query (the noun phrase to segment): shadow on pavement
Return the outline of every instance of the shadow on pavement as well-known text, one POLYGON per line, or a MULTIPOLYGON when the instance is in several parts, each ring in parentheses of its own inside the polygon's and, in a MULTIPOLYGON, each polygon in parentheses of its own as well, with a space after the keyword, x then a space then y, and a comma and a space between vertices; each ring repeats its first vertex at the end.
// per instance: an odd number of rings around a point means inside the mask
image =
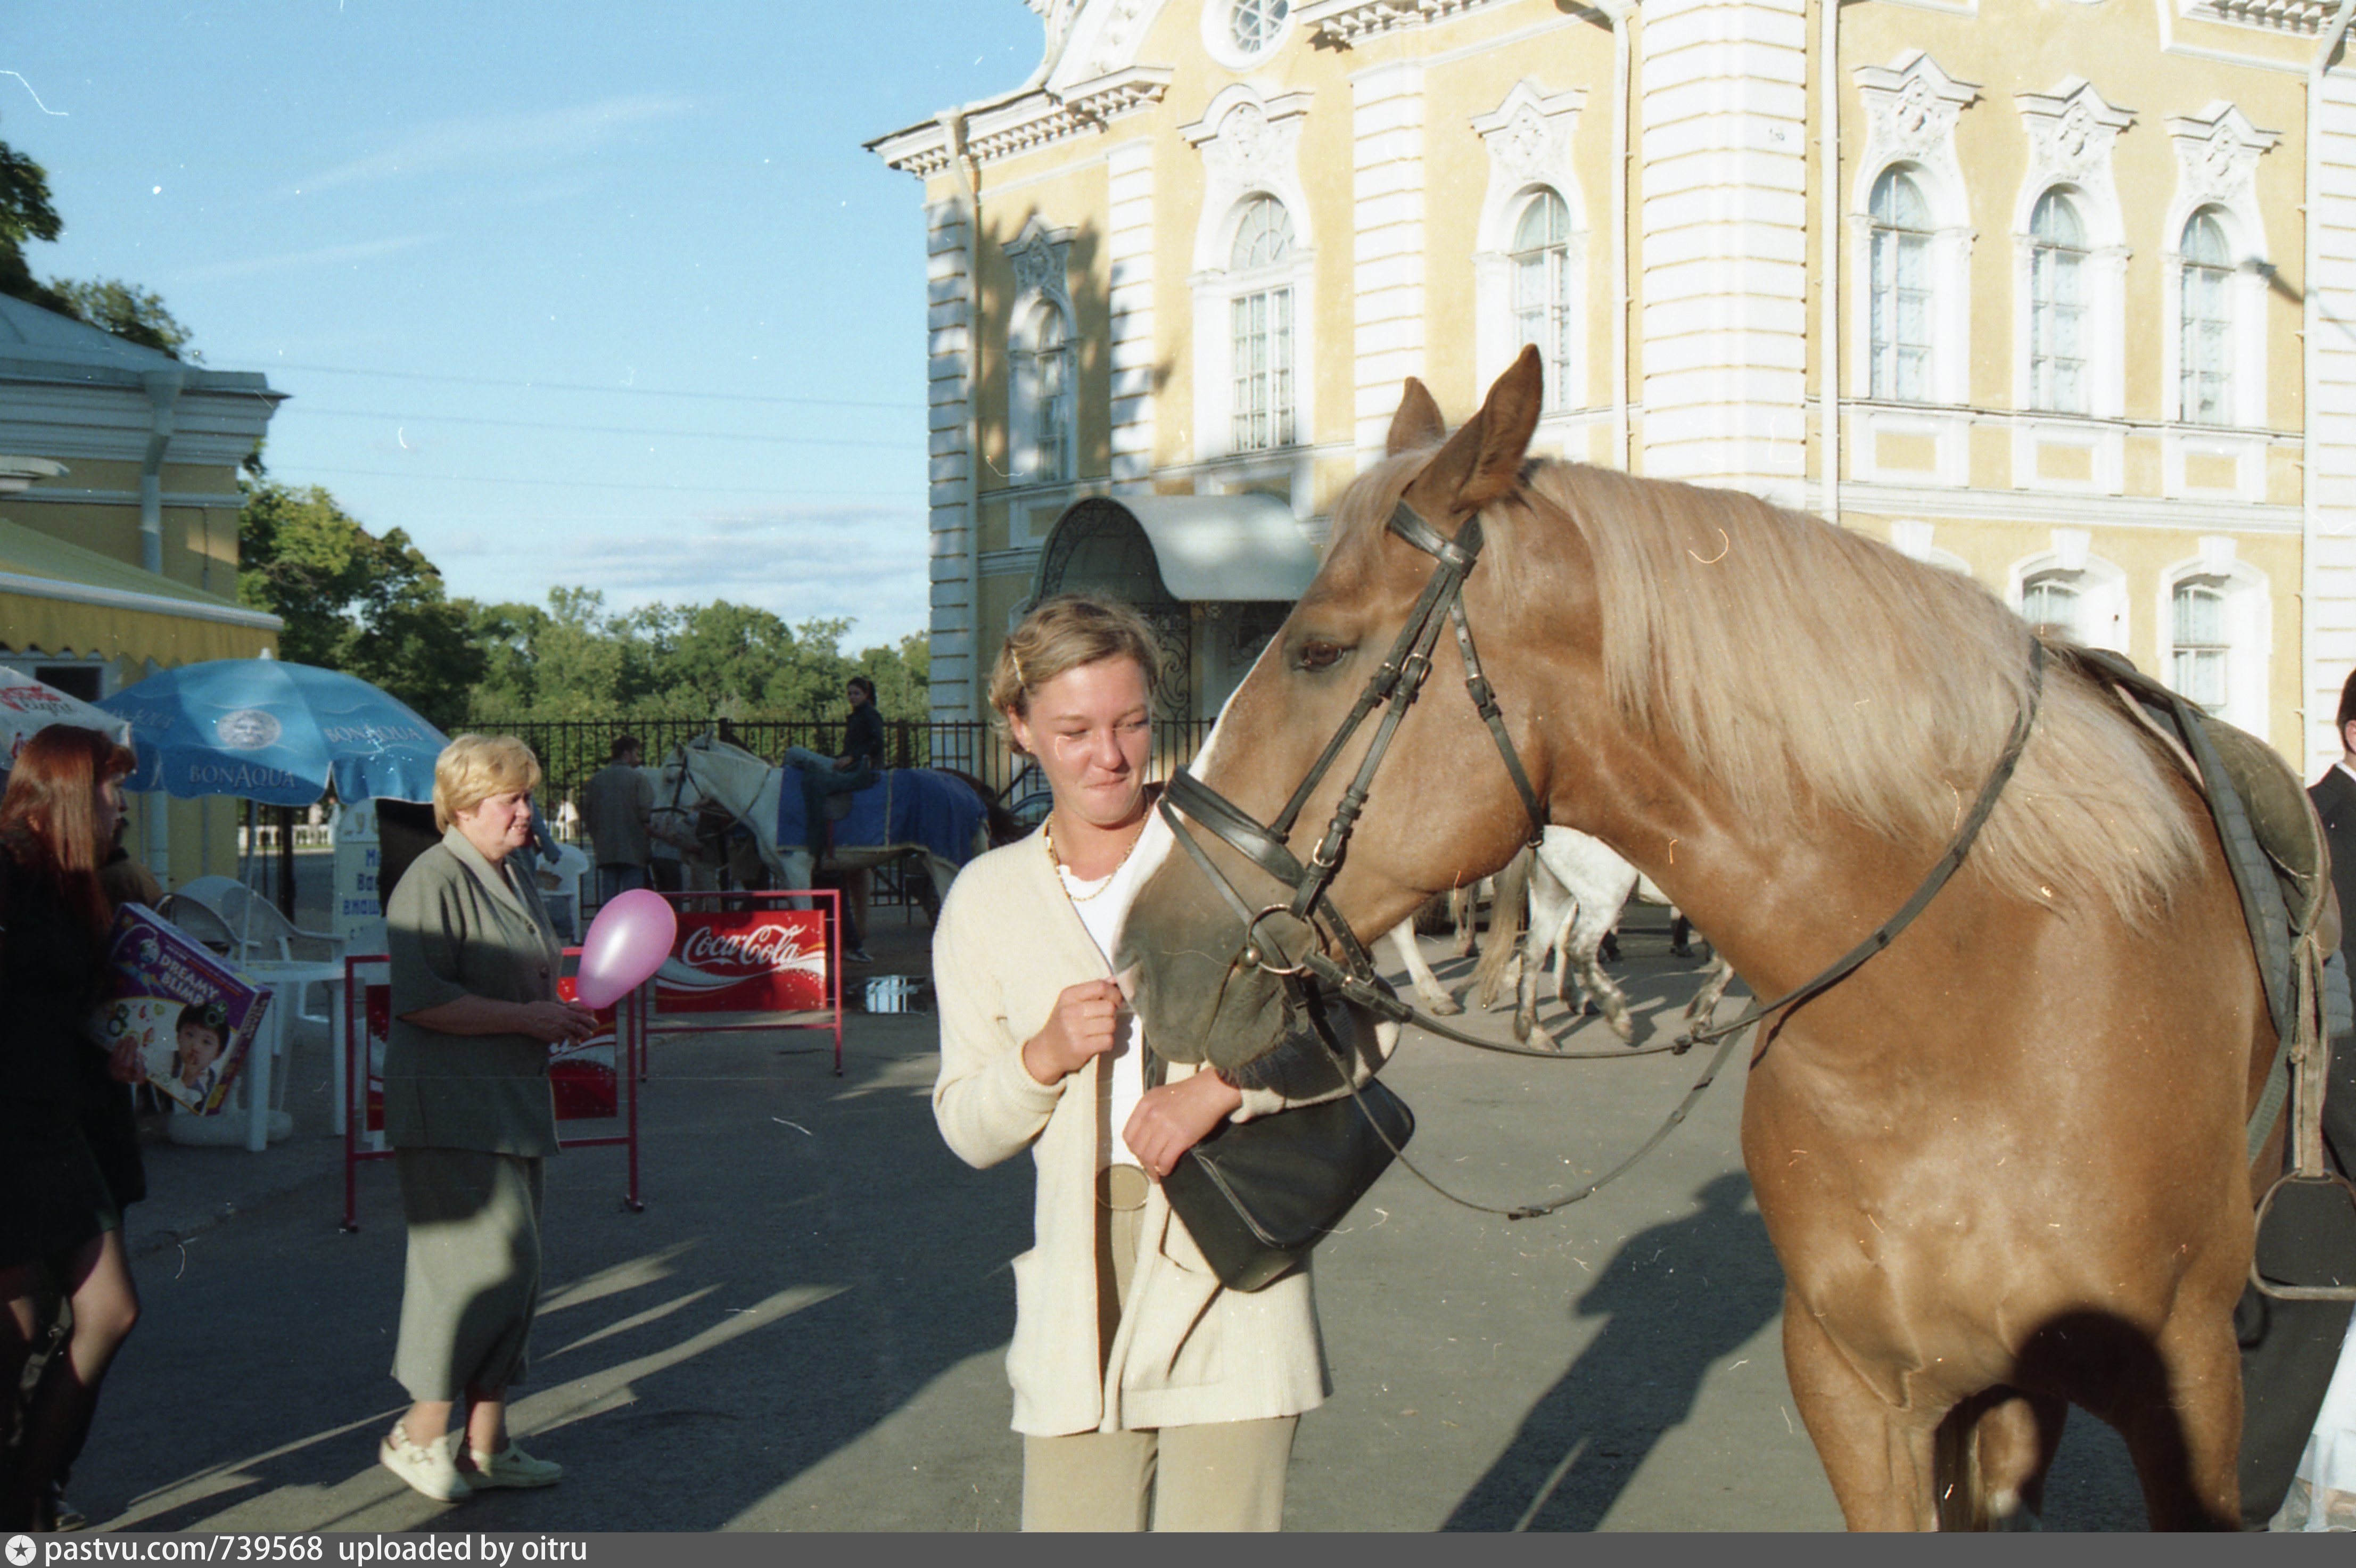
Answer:
POLYGON ((1507 1447, 1456 1507, 1443 1528, 1451 1531, 1590 1531, 1599 1527, 1628 1483, 1666 1432, 1687 1421, 1707 1372, 1777 1317, 1783 1280, 1743 1176, 1730 1173, 1708 1181, 1696 1194, 1699 1211, 1631 1236, 1575 1307, 1576 1316, 1608 1319, 1601 1330, 1559 1381, 1535 1403, 1507 1447))
MULTIPOLYGON (((930 1019, 862 1021, 841 1080, 796 1040, 697 1037, 660 1049, 645 1104, 648 1212, 618 1211, 619 1150, 580 1150, 549 1162, 544 1301, 528 1379, 514 1391, 513 1423, 533 1451, 567 1466, 566 1482, 551 1491, 491 1493, 450 1509, 416 1498, 374 1464, 377 1442, 406 1399, 387 1374, 400 1304, 404 1236, 389 1168, 363 1169, 360 1235, 337 1234, 336 1193, 297 1192, 141 1264, 145 1315, 113 1373, 71 1496, 125 1528, 704 1531, 726 1526, 884 1424, 959 1364, 1006 1343, 1013 1313, 1004 1261, 1029 1243, 1030 1161, 972 1173, 946 1152, 923 1100, 931 1077, 930 1019)), ((1002 1398, 979 1421, 931 1433, 926 1460, 985 1464, 1009 1443, 1002 1398)))

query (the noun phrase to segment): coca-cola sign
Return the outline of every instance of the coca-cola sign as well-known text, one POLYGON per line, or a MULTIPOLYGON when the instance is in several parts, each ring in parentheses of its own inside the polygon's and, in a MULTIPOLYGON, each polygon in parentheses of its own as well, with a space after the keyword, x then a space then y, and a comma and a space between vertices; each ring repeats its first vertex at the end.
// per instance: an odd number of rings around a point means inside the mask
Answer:
POLYGON ((664 1012, 812 1011, 830 1007, 825 918, 820 911, 769 910, 753 912, 680 912, 673 951, 655 976, 658 1007, 664 1012))

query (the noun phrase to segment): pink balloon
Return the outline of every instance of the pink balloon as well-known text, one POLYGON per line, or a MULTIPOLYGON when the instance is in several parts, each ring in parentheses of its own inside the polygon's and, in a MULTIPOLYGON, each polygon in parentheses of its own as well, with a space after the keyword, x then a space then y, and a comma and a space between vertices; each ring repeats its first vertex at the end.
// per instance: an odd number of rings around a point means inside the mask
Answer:
POLYGON ((576 993, 582 1004, 601 1011, 652 976, 670 953, 677 933, 677 919, 669 903, 659 894, 643 888, 623 892, 605 905, 594 919, 585 939, 575 978, 576 993))

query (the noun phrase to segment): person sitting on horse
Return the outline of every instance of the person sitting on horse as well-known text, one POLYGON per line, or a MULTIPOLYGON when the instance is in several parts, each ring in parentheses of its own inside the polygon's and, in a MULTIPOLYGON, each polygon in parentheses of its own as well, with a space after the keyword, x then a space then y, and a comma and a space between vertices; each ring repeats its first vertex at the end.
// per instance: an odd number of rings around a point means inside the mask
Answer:
POLYGON ((884 738, 882 720, 874 706, 874 683, 864 676, 852 676, 846 684, 846 697, 851 709, 845 727, 843 753, 831 757, 802 746, 788 747, 782 760, 798 773, 804 805, 804 825, 814 858, 825 859, 829 835, 826 803, 830 796, 862 790, 874 784, 884 762, 884 738))

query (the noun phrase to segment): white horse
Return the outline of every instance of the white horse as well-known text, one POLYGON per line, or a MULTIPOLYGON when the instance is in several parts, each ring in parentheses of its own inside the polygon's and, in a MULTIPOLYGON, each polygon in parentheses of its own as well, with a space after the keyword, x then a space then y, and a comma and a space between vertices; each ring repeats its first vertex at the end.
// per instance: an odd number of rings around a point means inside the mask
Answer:
MULTIPOLYGON (((1566 828, 1548 826, 1526 872, 1528 922, 1524 942, 1510 941, 1502 931, 1507 911, 1502 907, 1493 920, 1492 943, 1475 978, 1484 997, 1494 996, 1506 975, 1514 975, 1516 993, 1515 1036, 1526 1041, 1536 1029, 1537 987, 1539 970, 1552 963, 1557 999, 1569 1004, 1569 987, 1576 979, 1581 1011, 1599 1010, 1622 1041, 1633 1040, 1633 1022, 1624 992, 1601 967, 1599 954, 1632 897, 1653 905, 1669 905, 1658 888, 1600 839, 1566 828)), ((1702 987, 1684 1013, 1688 1020, 1710 1015, 1733 977, 1731 967, 1712 944, 1712 958, 1702 987)), ((1499 906, 1516 903, 1521 895, 1519 864, 1498 875, 1499 906)))
MULTIPOLYGON (((788 771, 735 745, 705 734, 675 748, 658 773, 657 806, 691 812, 709 799, 750 830, 776 886, 784 889, 808 889, 816 868, 813 854, 804 846, 781 846, 777 839, 780 795, 788 771)), ((921 846, 837 847, 826 866, 833 870, 863 871, 897 862, 911 853, 921 854, 937 892, 945 892, 958 867, 921 846)), ((986 826, 978 829, 970 853, 979 853, 989 847, 986 826)))

